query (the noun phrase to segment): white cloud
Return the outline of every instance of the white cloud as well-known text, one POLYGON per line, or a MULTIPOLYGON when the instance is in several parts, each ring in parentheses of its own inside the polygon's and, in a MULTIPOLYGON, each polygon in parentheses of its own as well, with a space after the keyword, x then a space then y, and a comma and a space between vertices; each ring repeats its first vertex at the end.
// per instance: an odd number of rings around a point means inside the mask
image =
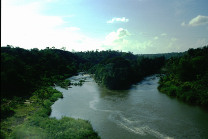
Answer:
POLYGON ((188 24, 187 24, 184 22, 181 23, 181 26, 198 26, 208 24, 208 16, 205 16, 199 15, 190 20, 188 24))
POLYGON ((110 33, 107 35, 103 44, 103 48, 106 49, 119 50, 128 52, 129 51, 130 51, 136 54, 140 54, 157 53, 165 53, 175 51, 179 51, 180 49, 179 45, 178 44, 179 39, 175 37, 168 35, 165 33, 158 34, 155 36, 152 35, 154 34, 144 33, 137 35, 132 35, 128 30, 121 28, 120 28, 116 31, 114 31, 110 33), (134 37, 139 36, 136 38, 134 37))
POLYGON ((66 27, 68 28, 64 28, 70 31, 79 31, 81 29, 77 27, 66 27))
POLYGON ((129 19, 125 18, 126 17, 118 18, 115 17, 110 20, 106 22, 108 23, 112 23, 119 22, 129 22, 129 19))
POLYGON ((138 53, 148 54, 149 53, 165 53, 170 52, 179 51, 180 47, 179 49, 178 45, 179 47, 178 43, 179 39, 175 37, 170 36, 165 33, 163 33, 159 35, 148 39, 146 39, 142 41, 142 37, 132 41, 130 46, 129 47, 133 52, 138 53), (163 37, 164 36, 166 37, 163 37))
POLYGON ((156 41, 160 38, 158 36, 152 37, 150 38, 152 39, 144 40, 142 42, 142 38, 133 39, 131 36, 134 36, 126 29, 120 28, 116 31, 114 31, 110 33, 107 35, 103 44, 103 48, 108 49, 117 50, 126 51, 126 52, 130 51, 136 54, 136 53, 140 54, 149 53, 155 53, 157 52, 159 48, 156 47, 156 43, 158 43, 158 41, 156 41))
POLYGON ((27 49, 36 48, 43 49, 49 47, 55 46, 57 48, 66 47, 67 51, 73 49, 77 51, 83 51, 95 49, 103 49, 100 47, 102 41, 96 40, 98 39, 93 39, 83 34, 80 30, 80 28, 68 25, 68 23, 64 21, 64 17, 60 16, 49 16, 41 14, 40 12, 44 5, 44 3, 40 2, 35 2, 24 4, 14 4, 13 0, 9 2, 6 0, 2 2, 2 17, 1 46, 6 46, 7 44, 22 47, 27 49), (69 27, 63 27, 67 25, 69 27))
POLYGON ((126 42, 125 38, 129 36, 130 34, 128 31, 128 30, 121 28, 118 29, 118 30, 114 32, 114 31, 108 34, 105 38, 104 45, 109 45, 111 46, 120 45, 125 42, 126 42))
POLYGON ((206 16, 198 15, 198 16, 192 19, 189 23, 190 26, 197 26, 201 25, 208 24, 208 16, 206 16))

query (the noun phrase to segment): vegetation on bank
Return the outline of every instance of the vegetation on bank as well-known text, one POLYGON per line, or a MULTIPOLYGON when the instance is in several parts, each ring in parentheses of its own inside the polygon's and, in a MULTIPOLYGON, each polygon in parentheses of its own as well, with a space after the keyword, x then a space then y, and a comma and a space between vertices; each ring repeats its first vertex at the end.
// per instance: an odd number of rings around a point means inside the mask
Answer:
MULTIPOLYGON (((79 52, 75 53, 77 56, 81 58, 84 62, 79 64, 79 69, 81 69, 90 73, 94 74, 95 81, 102 85, 108 88, 109 89, 117 89, 115 90, 125 89, 129 88, 131 85, 139 81, 140 81, 146 76, 160 72, 161 67, 164 65, 165 61, 165 57, 168 57, 169 54, 163 54, 165 55, 160 54, 159 56, 155 55, 149 56, 147 57, 143 55, 134 55, 133 53, 129 52, 125 52, 106 50, 108 51, 95 51, 79 52)), ((172 56, 177 56, 180 54, 175 54, 172 56)))
MULTIPOLYGON (((59 139, 70 138, 72 139, 77 138, 99 138, 97 134, 93 130, 89 122, 81 119, 76 120, 72 118, 65 117, 59 120, 53 118, 49 118, 51 111, 51 105, 59 98, 63 98, 62 93, 56 90, 51 87, 45 87, 34 92, 32 96, 23 103, 21 101, 15 100, 20 103, 15 103, 14 115, 5 119, 1 121, 1 138, 43 138, 59 139)), ((15 102, 13 99, 13 103, 15 102)))
POLYGON ((161 77, 159 83, 159 88, 158 86, 159 91, 165 93, 170 96, 178 98, 183 101, 187 102, 191 104, 195 104, 199 105, 204 106, 208 109, 208 46, 204 46, 203 48, 191 49, 189 49, 187 53, 183 56, 179 58, 172 58, 167 61, 165 66, 164 69, 164 73, 165 75, 161 77))
POLYGON ((176 58, 171 58, 166 62, 167 55, 160 57, 156 55, 147 56, 135 55, 130 52, 123 52, 107 50, 108 51, 92 51, 71 53, 63 50, 47 48, 43 50, 34 49, 28 50, 9 46, 5 47, 1 47, 1 138, 100 138, 93 130, 89 122, 81 120, 75 120, 71 118, 62 118, 60 121, 49 117, 51 111, 50 107, 58 98, 62 97, 61 93, 55 90, 51 86, 58 85, 67 89, 69 85, 82 85, 84 80, 77 83, 72 83, 68 80, 63 80, 69 77, 75 75, 80 71, 88 72, 93 74, 96 81, 101 84, 110 89, 128 89, 132 84, 141 80, 146 76, 160 72, 160 70, 165 63, 163 70, 165 75, 161 77, 160 82, 159 90, 167 94, 181 99, 187 102, 208 106, 208 55, 208 47, 195 49, 191 49, 186 53, 174 54, 176 58), (180 55, 184 55, 181 57, 176 57, 180 55))
POLYGON ((82 120, 77 120, 70 118, 64 118, 60 120, 56 120, 55 118, 49 118, 51 110, 50 106, 59 98, 63 95, 50 87, 56 84, 66 88, 71 84, 69 80, 64 80, 64 79, 76 74, 79 66, 78 64, 84 62, 80 58, 73 53, 61 50, 47 48, 43 50, 34 49, 28 50, 20 48, 13 48, 9 46, 5 47, 1 47, 1 131, 1 138, 99 138, 97 134, 93 130, 89 122, 82 120))

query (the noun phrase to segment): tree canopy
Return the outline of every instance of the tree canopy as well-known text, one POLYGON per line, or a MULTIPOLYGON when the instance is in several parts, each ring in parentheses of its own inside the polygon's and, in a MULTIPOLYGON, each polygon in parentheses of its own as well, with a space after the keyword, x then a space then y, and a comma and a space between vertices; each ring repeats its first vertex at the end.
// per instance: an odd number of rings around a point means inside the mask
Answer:
POLYGON ((176 97, 182 100, 193 104, 197 104, 202 105, 207 107, 208 105, 208 46, 204 46, 203 48, 191 49, 189 49, 187 53, 183 56, 179 58, 172 58, 167 61, 164 70, 165 75, 160 79, 160 86, 157 88, 162 92, 167 93, 168 95, 176 97))
POLYGON ((21 48, 1 47, 1 95, 6 96, 22 96, 27 95, 36 89, 42 86, 48 85, 52 85, 58 78, 63 79, 64 77, 68 77, 77 73, 77 69, 78 65, 77 64, 80 59, 76 55, 72 53, 61 50, 55 49, 48 49, 40 50, 36 49, 26 50, 21 48))
POLYGON ((5 47, 1 47, 1 95, 9 97, 16 96, 26 96, 42 86, 53 85, 57 80, 72 76, 73 75, 80 71, 90 72, 95 74, 95 79, 110 89, 121 89, 128 88, 131 84, 140 80, 145 76, 152 74, 157 73, 165 61, 164 57, 149 58, 141 56, 135 55, 130 52, 122 52, 109 50, 105 51, 92 51, 71 53, 71 52, 63 50, 47 48, 43 50, 40 50, 36 48, 29 50, 24 49, 20 48, 13 48, 9 46, 5 47))

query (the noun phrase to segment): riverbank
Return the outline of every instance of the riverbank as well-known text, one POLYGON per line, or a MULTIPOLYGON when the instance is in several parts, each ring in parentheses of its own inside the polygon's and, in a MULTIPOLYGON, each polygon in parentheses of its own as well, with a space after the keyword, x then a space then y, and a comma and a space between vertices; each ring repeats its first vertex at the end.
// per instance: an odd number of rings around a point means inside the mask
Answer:
POLYGON ((64 117, 62 119, 58 120, 54 118, 49 118, 51 111, 51 105, 57 100, 63 98, 62 93, 56 90, 51 87, 45 87, 34 92, 32 96, 27 100, 22 102, 20 101, 16 104, 13 116, 1 120, 1 138, 52 138, 56 139, 61 138, 99 138, 96 132, 93 131, 91 124, 87 121, 80 119, 76 120, 72 118, 64 117))
POLYGON ((172 76, 170 76, 164 75, 166 76, 160 77, 158 89, 160 92, 166 94, 171 97, 174 97, 186 103, 193 105, 197 105, 202 107, 207 110, 208 110, 208 96, 207 92, 208 88, 206 84, 206 83, 202 82, 205 80, 198 80, 190 82, 183 82, 176 79, 172 76))
POLYGON ((201 106, 208 110, 208 57, 208 46, 203 46, 205 47, 194 49, 189 49, 185 55, 181 57, 176 58, 172 58, 167 61, 166 64, 163 68, 164 75, 160 79, 158 88, 160 92, 164 93, 172 97, 178 98, 178 99, 190 104, 197 105, 201 106))

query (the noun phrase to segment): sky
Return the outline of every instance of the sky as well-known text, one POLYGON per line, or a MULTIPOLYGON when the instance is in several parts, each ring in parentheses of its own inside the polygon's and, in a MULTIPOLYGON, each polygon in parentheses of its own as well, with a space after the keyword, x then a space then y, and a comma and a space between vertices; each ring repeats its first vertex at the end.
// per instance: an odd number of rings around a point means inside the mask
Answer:
POLYGON ((182 52, 187 50, 190 48, 196 48, 208 45, 208 0, 1 0, 1 46, 11 45, 17 47, 28 49, 36 48, 41 49, 48 47, 54 47, 60 49, 65 49, 69 51, 108 50, 117 50, 125 52, 132 52, 135 54, 149 54, 175 52, 182 52))

